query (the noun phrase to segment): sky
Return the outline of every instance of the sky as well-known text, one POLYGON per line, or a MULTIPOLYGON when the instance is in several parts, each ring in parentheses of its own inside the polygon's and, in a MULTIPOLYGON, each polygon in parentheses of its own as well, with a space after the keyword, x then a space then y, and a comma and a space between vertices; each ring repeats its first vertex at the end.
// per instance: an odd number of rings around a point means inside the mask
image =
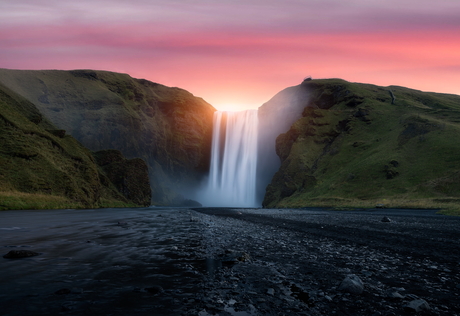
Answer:
POLYGON ((320 78, 341 78, 349 81, 384 85, 398 85, 425 91, 460 94, 460 0, 213 0, 0 0, 0 68, 21 69, 95 69, 127 73, 136 78, 142 78, 165 85, 183 88, 211 103, 217 110, 240 110, 257 108, 284 88, 300 84, 305 77, 320 78))

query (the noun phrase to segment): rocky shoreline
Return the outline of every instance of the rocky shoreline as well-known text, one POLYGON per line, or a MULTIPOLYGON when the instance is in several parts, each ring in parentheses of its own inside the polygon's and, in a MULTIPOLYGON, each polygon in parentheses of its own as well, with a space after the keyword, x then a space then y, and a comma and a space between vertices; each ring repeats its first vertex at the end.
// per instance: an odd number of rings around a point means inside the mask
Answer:
POLYGON ((207 277, 204 283, 205 291, 202 299, 204 305, 200 315, 228 315, 261 315, 405 315, 409 314, 428 315, 460 315, 460 292, 459 257, 457 242, 460 232, 458 219, 432 215, 434 211, 399 211, 349 212, 314 210, 219 210, 203 209, 200 219, 207 227, 206 249, 209 257, 225 259, 226 253, 245 254, 250 260, 235 260, 235 264, 207 277), (393 215, 384 216, 388 212, 393 215))
POLYGON ((134 209, 43 211, 29 211, 1 212, 0 234, 4 255, 12 251, 16 254, 33 252, 34 256, 19 259, 1 258, 0 304, 4 315, 81 315, 86 314, 109 315, 219 315, 223 316, 268 315, 370 315, 374 316, 407 315, 460 315, 460 285, 458 241, 460 236, 460 218, 437 215, 429 210, 394 210, 338 211, 322 209, 288 210, 268 209, 167 209, 146 208, 134 209), (24 215, 30 216, 30 222, 24 223, 24 215))

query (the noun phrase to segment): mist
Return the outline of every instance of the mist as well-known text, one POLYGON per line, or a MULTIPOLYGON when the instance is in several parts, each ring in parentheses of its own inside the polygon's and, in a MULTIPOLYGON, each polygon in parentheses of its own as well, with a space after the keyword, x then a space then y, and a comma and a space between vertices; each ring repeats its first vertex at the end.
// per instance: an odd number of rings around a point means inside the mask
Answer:
POLYGON ((303 109, 308 105, 309 93, 305 86, 299 85, 282 90, 270 100, 255 110, 236 112, 216 112, 214 118, 212 153, 209 176, 195 195, 196 200, 206 206, 239 207, 260 207, 264 198, 267 185, 271 182, 273 176, 279 168, 281 163, 276 153, 276 139, 279 135, 288 131, 290 127, 302 114, 303 109))

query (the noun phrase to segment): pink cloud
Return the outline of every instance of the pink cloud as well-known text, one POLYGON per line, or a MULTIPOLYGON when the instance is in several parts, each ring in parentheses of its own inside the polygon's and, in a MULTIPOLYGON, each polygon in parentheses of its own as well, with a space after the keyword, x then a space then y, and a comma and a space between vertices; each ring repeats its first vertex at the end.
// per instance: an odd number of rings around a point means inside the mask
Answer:
POLYGON ((18 0, 5 4, 0 13, 0 68, 40 69, 46 68, 61 69, 90 68, 124 72, 168 85, 183 87, 215 104, 238 103, 256 108, 281 89, 298 83, 307 75, 318 77, 342 77, 348 80, 388 85, 397 84, 421 89, 460 93, 459 88, 452 82, 459 82, 460 46, 458 39, 460 34, 460 2, 441 0, 434 7, 432 2, 422 0, 398 1, 331 0, 306 2, 301 0, 215 1, 207 0, 185 1, 103 0, 83 1, 49 0, 33 1, 18 0), (429 79, 434 76, 438 78, 436 83, 429 79))

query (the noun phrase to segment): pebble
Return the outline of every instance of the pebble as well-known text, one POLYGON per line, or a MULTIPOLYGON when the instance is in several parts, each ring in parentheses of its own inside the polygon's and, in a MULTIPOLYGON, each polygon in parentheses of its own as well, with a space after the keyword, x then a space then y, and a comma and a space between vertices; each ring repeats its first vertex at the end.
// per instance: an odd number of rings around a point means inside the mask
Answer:
POLYGON ((396 291, 388 291, 386 294, 386 296, 390 298, 395 298, 402 299, 405 297, 396 291))
POLYGON ((425 300, 421 299, 416 299, 418 300, 413 300, 408 303, 408 304, 404 306, 404 309, 409 312, 415 312, 417 313, 423 311, 428 311, 431 309, 429 305, 425 300))
POLYGON ((353 274, 350 274, 342 281, 338 289, 341 291, 353 294, 360 294, 362 293, 364 289, 364 285, 361 279, 357 276, 353 274))

